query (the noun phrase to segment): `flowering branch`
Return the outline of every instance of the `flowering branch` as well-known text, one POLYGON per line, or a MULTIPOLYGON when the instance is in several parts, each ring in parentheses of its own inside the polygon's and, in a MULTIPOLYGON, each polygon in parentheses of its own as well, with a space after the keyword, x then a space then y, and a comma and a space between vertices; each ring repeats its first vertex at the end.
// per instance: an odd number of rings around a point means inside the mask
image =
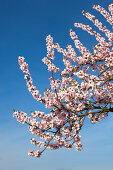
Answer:
MULTIPOLYGON (((91 123, 96 123, 108 116, 109 113, 113 111, 113 49, 112 42, 113 44, 113 33, 104 26, 102 28, 102 23, 91 14, 83 11, 83 14, 97 26, 100 31, 104 32, 109 41, 106 42, 105 38, 91 28, 89 25, 85 25, 81 23, 75 23, 74 26, 81 28, 86 31, 91 35, 94 35, 98 42, 93 48, 93 53, 89 52, 83 44, 79 41, 78 37, 72 29, 70 29, 70 34, 71 38, 74 42, 76 48, 82 53, 78 57, 74 49, 71 45, 67 45, 66 49, 61 48, 59 44, 53 42, 53 39, 49 34, 46 39, 47 51, 47 57, 45 57, 41 60, 48 66, 48 71, 51 72, 50 83, 50 88, 45 90, 43 98, 42 96, 33 84, 32 78, 28 69, 28 64, 24 61, 24 57, 19 56, 18 61, 21 69, 25 75, 26 82, 28 89, 32 95, 34 99, 44 104, 46 108, 51 108, 50 114, 45 114, 44 112, 38 111, 31 112, 32 117, 28 117, 28 115, 22 111, 14 111, 13 116, 16 117, 18 122, 22 124, 26 123, 29 127, 29 131, 36 137, 41 140, 31 139, 31 143, 43 150, 30 151, 27 153, 31 156, 40 157, 43 152, 48 148, 53 149, 57 149, 61 147, 65 147, 71 149, 75 144, 77 152, 78 150, 79 152, 82 148, 80 132, 83 126, 85 120, 88 115, 91 123), (55 59, 55 50, 63 54, 64 69, 62 70, 53 63, 55 59), (55 81, 54 75, 56 72, 60 77, 55 81)), ((103 8, 99 6, 93 6, 93 8, 100 12, 107 20, 113 26, 113 3, 108 8, 111 13, 111 15, 103 8)))

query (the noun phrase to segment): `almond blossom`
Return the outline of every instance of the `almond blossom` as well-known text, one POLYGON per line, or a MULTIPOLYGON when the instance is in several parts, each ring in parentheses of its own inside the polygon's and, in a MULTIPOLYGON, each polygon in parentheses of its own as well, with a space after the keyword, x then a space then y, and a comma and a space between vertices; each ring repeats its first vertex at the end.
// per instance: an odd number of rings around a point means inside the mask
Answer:
MULTIPOLYGON (((24 74, 24 79, 26 80, 26 84, 29 91, 32 95, 34 99, 44 104, 45 108, 49 108, 49 112, 45 113, 39 110, 31 111, 31 117, 26 113, 22 111, 14 111, 13 116, 16 117, 17 121, 22 124, 27 124, 32 135, 35 137, 30 139, 32 145, 33 144, 41 150, 32 150, 28 152, 28 156, 40 157, 43 152, 47 149, 58 149, 65 146, 68 150, 74 147, 78 151, 82 150, 81 137, 80 132, 82 128, 87 117, 89 118, 91 123, 96 123, 107 117, 110 112, 113 112, 113 82, 112 84, 113 76, 113 49, 112 45, 113 41, 113 33, 104 26, 102 26, 102 23, 91 14, 83 11, 83 15, 85 15, 89 20, 93 22, 96 27, 101 31, 105 33, 105 37, 102 37, 101 34, 95 31, 88 25, 80 23, 75 23, 74 26, 82 29, 91 35, 95 36, 97 43, 93 48, 93 54, 79 41, 78 37, 74 31, 70 28, 70 36, 73 41, 75 46, 70 45, 66 45, 66 49, 61 48, 59 44, 54 42, 52 36, 48 35, 46 39, 47 51, 47 57, 45 57, 41 60, 47 65, 49 73, 51 71, 50 84, 50 88, 45 90, 44 95, 40 94, 40 93, 33 84, 33 81, 30 72, 28 68, 28 64, 24 61, 24 57, 19 56, 18 60, 20 67, 24 74), (63 55, 63 59, 64 69, 61 69, 54 64, 55 56, 55 50, 63 55), (77 54, 75 51, 75 47, 76 47, 82 55, 77 56, 77 54), (56 73, 58 78, 56 80, 54 74, 56 73), (107 36, 108 40, 106 41, 107 36)), ((110 25, 113 25, 113 3, 108 6, 109 11, 108 13, 105 9, 98 5, 96 7, 94 4, 93 8, 98 11, 103 15, 110 25)))

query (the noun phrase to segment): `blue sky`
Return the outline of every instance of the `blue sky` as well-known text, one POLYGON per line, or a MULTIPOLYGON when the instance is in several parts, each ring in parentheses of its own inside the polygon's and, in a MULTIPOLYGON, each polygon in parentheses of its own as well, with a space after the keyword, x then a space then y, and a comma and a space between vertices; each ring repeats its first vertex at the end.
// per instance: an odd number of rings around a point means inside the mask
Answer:
MULTIPOLYGON (((40 159, 31 158, 27 156, 27 151, 34 148, 30 143, 30 139, 32 136, 29 132, 27 126, 20 125, 12 116, 14 107, 17 110, 22 110, 28 113, 32 110, 39 110, 46 111, 43 106, 35 101, 27 90, 23 74, 18 65, 18 56, 23 55, 29 65, 29 69, 35 84, 41 93, 43 94, 45 88, 49 87, 48 79, 50 74, 47 71, 47 67, 41 62, 42 58, 46 56, 46 43, 45 39, 48 34, 54 37, 54 42, 58 42, 64 49, 68 43, 74 45, 69 35, 70 28, 72 28, 79 36, 80 41, 82 42, 91 50, 92 45, 96 42, 94 37, 90 37, 87 33, 78 29, 74 28, 73 24, 76 22, 82 22, 85 24, 89 24, 92 26, 94 25, 82 15, 82 10, 90 12, 103 21, 104 24, 107 24, 108 28, 111 28, 99 13, 92 9, 93 4, 98 4, 107 9, 107 6, 113 1, 109 0, 33 0, 0 0, 0 70, 1 74, 0 89, 0 106, 1 110, 0 117, 0 170, 25 170, 23 169, 32 170, 104 170, 112 170, 113 164, 113 116, 111 112, 110 115, 107 119, 93 126, 89 121, 86 122, 82 131, 81 132, 84 149, 80 152, 76 152, 75 149, 71 150, 61 149, 57 151, 51 151, 47 150, 40 159)), ((57 55, 56 63, 60 65, 62 60, 62 56, 58 54, 57 55)))

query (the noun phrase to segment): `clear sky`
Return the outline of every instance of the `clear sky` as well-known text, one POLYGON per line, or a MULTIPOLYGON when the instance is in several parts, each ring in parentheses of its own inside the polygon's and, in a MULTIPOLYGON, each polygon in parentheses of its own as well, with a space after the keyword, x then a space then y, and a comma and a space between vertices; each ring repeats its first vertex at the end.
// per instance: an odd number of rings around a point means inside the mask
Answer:
MULTIPOLYGON (((21 125, 12 117, 13 111, 12 109, 26 111, 29 115, 31 110, 41 110, 46 112, 46 109, 41 104, 36 102, 28 91, 26 85, 22 71, 19 69, 18 60, 18 55, 23 55, 29 65, 29 69, 31 73, 34 83, 42 94, 43 94, 45 88, 49 87, 48 79, 49 75, 47 71, 47 67, 41 62, 42 58, 46 56, 46 43, 45 39, 48 34, 54 37, 54 42, 58 42, 64 49, 68 43, 74 45, 69 35, 70 28, 72 28, 79 36, 80 41, 82 42, 91 50, 92 45, 96 42, 94 37, 90 37, 87 33, 78 29, 74 28, 73 24, 76 22, 82 22, 85 24, 89 24, 93 26, 91 22, 86 19, 82 14, 82 10, 90 12, 100 19, 103 23, 108 25, 108 28, 111 28, 105 20, 99 13, 92 9, 92 6, 98 4, 102 6, 106 9, 113 0, 17 0, 0 0, 0 74, 1 72, 0 81, 0 170, 52 170, 113 170, 113 116, 111 112, 108 118, 97 124, 93 125, 88 121, 86 122, 82 131, 81 130, 82 142, 84 149, 80 152, 76 152, 75 149, 67 150, 62 148, 57 151, 46 150, 42 157, 38 159, 32 158, 27 155, 28 150, 34 149, 33 145, 30 144, 30 138, 33 136, 29 133, 27 125, 21 125)), ((57 54, 56 63, 61 65, 62 56, 57 54)))

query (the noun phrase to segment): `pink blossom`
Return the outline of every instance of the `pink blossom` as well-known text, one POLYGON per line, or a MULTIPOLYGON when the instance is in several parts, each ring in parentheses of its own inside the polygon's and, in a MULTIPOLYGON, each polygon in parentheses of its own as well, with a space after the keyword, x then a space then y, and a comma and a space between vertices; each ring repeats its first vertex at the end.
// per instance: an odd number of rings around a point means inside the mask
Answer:
MULTIPOLYGON (((16 117, 17 121, 22 124, 27 124, 31 133, 36 138, 31 138, 30 142, 37 147, 41 148, 41 151, 38 150, 34 151, 32 150, 28 152, 28 155, 36 157, 40 157, 43 152, 48 148, 54 150, 62 147, 66 147, 68 149, 75 147, 77 151, 82 150, 80 131, 84 124, 86 117, 89 117, 91 123, 96 123, 102 120, 107 117, 110 112, 113 112, 113 82, 112 84, 113 76, 113 49, 112 45, 113 41, 113 33, 104 26, 102 26, 102 22, 95 18, 95 16, 87 12, 82 11, 84 16, 90 20, 91 20, 96 27, 106 35, 102 38, 101 34, 93 30, 89 25, 85 25, 81 23, 75 23, 74 26, 82 29, 91 35, 94 35, 97 41, 97 45, 94 45, 92 54, 81 42, 76 34, 71 28, 70 33, 71 38, 74 42, 75 46, 79 51, 82 54, 78 56, 75 50, 72 45, 67 45, 65 49, 61 48, 59 44, 53 42, 53 38, 49 34, 46 39, 47 51, 47 57, 44 57, 42 60, 47 66, 49 72, 51 72, 50 83, 50 87, 45 90, 43 97, 33 84, 33 80, 32 79, 28 68, 28 64, 24 61, 24 57, 19 56, 18 60, 20 67, 24 74, 24 79, 26 80, 26 84, 29 91, 32 95, 34 99, 44 104, 45 108, 49 108, 49 111, 45 113, 39 110, 31 111, 31 116, 28 116, 28 114, 22 111, 14 111, 13 116, 16 117), (54 50, 56 50, 63 55, 63 62, 64 66, 62 70, 53 63, 55 59, 55 55, 54 50), (108 40, 106 41, 107 36, 108 40), (55 73, 57 74, 55 77, 55 73)), ((109 23, 113 26, 113 4, 110 4, 109 7, 110 14, 102 7, 98 5, 92 7, 100 12, 109 23)))

